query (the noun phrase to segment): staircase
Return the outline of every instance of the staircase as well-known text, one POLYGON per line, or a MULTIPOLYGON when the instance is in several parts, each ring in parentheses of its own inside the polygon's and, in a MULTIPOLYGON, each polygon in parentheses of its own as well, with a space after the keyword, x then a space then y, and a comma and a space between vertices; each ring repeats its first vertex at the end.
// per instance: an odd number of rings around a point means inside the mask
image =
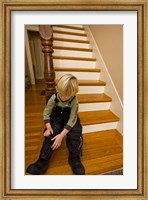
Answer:
MULTIPOLYGON (((87 39, 87 35, 84 27, 80 25, 66 26, 53 26, 53 47, 54 51, 53 55, 53 59, 56 77, 56 81, 63 75, 67 73, 72 74, 78 78, 79 84, 79 92, 77 96, 79 103, 79 115, 81 122, 83 126, 84 146, 83 150, 84 154, 82 157, 82 161, 86 169, 86 174, 102 174, 116 170, 123 168, 123 154, 122 137, 121 133, 117 130, 117 126, 120 119, 115 113, 110 110, 110 108, 112 101, 112 97, 108 96, 104 91, 107 83, 100 79, 101 69, 96 65, 97 58, 93 57, 93 50, 90 46, 90 43, 87 39)), ((65 142, 54 154, 52 162, 46 174, 71 174, 71 170, 67 162, 67 153, 65 142), (62 155, 62 160, 57 159, 58 154, 62 155), (61 168, 61 164, 65 169, 61 168)), ((26 156, 29 156, 27 163, 31 162, 31 158, 28 152, 27 154, 28 149, 26 149, 26 156)), ((43 137, 38 139, 43 141, 43 137)), ((40 147, 38 147, 39 152, 40 147)), ((26 144, 27 147, 27 141, 26 144)))
POLYGON ((119 121, 119 117, 114 114, 110 109, 110 105, 112 100, 111 97, 107 96, 104 92, 106 84, 103 80, 99 79, 101 71, 96 65, 96 61, 97 59, 93 57, 93 51, 90 47, 90 44, 87 38, 84 27, 79 25, 80 26, 53 26, 54 35, 53 36, 54 40, 53 45, 54 52, 53 54, 55 73, 56 71, 56 80, 66 73, 70 73, 74 75, 78 78, 79 84, 79 88, 80 90, 78 94, 79 106, 79 116, 81 120, 83 127, 83 133, 88 133, 94 131, 100 131, 105 130, 116 129, 118 121, 119 121))

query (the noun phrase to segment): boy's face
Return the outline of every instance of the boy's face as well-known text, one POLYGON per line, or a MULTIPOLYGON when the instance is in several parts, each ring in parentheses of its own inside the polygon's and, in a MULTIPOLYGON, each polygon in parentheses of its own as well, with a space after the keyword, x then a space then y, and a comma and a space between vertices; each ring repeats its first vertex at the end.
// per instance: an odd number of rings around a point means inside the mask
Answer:
POLYGON ((59 96, 62 101, 66 101, 70 99, 71 97, 72 96, 67 96, 59 92, 58 91, 59 96))

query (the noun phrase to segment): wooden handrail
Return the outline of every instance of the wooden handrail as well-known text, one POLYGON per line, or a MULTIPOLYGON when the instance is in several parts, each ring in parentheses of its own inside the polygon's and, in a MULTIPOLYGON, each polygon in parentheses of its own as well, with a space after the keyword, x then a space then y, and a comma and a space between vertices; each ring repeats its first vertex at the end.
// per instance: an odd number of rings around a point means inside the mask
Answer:
POLYGON ((45 91, 46 99, 46 103, 52 95, 53 94, 55 93, 55 73, 53 63, 53 59, 52 55, 53 51, 53 33, 52 26, 48 25, 39 25, 39 30, 41 42, 43 47, 42 51, 44 54, 44 77, 46 86, 45 91))

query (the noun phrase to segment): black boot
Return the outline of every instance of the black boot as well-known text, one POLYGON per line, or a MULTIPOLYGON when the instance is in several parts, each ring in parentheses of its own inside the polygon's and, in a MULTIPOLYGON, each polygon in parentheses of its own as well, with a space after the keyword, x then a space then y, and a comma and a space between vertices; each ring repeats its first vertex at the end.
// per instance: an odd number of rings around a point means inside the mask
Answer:
POLYGON ((45 162, 43 161, 39 158, 36 162, 28 166, 28 169, 27 167, 26 172, 31 174, 34 175, 41 175, 45 173, 47 171, 48 167, 48 162, 47 164, 43 163, 45 162))
POLYGON ((71 159, 70 156, 68 161, 71 166, 73 173, 77 175, 85 175, 85 169, 83 165, 80 160, 80 158, 75 158, 71 159))
POLYGON ((51 143, 51 138, 49 137, 45 137, 45 138, 42 148, 40 152, 40 155, 37 161, 34 163, 30 165, 29 166, 26 170, 26 172, 31 174, 34 175, 39 175, 43 174, 47 171, 48 167, 48 164, 53 151, 51 148, 52 142, 51 143))

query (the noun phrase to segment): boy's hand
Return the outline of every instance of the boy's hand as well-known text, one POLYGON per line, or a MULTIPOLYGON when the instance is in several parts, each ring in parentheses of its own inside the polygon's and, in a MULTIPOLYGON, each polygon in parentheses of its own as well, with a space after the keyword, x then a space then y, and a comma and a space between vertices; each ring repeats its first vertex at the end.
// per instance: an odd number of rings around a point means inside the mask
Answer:
POLYGON ((46 126, 47 130, 45 131, 43 135, 46 137, 47 137, 52 134, 53 134, 53 130, 49 122, 47 125, 46 123, 46 126))
POLYGON ((54 150, 60 147, 63 139, 63 135, 61 134, 58 135, 51 139, 53 141, 54 139, 54 142, 52 146, 51 145, 52 150, 54 150))

